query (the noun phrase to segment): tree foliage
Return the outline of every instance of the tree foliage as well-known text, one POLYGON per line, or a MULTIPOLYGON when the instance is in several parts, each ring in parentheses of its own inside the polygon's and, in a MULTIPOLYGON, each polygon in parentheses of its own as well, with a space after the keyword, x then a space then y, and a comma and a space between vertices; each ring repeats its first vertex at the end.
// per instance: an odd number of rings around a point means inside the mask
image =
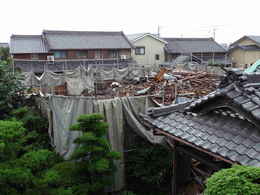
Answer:
POLYGON ((213 174, 207 181, 205 195, 224 195, 222 194, 229 195, 256 195, 260 194, 260 168, 235 165, 232 168, 226 169, 221 170, 213 174))
POLYGON ((104 194, 105 187, 112 183, 111 177, 114 171, 115 171, 114 160, 121 158, 118 152, 111 151, 109 142, 106 138, 107 128, 108 127, 107 123, 103 122, 103 117, 98 114, 92 114, 90 115, 82 115, 78 118, 78 122, 70 127, 72 131, 82 131, 82 136, 78 137, 74 142, 79 145, 72 155, 70 161, 63 162, 55 165, 52 169, 46 172, 44 179, 53 185, 66 187, 71 189, 74 194, 104 194))
POLYGON ((10 58, 9 48, 7 47, 8 48, 0 47, 0 61, 2 61, 2 63, 6 64, 10 64, 11 59, 10 58))
POLYGON ((9 116, 10 112, 14 109, 19 107, 23 101, 23 92, 24 88, 22 86, 21 81, 22 77, 16 72, 12 71, 10 66, 8 65, 2 64, 0 61, 0 110, 1 112, 0 119, 4 119, 9 116))

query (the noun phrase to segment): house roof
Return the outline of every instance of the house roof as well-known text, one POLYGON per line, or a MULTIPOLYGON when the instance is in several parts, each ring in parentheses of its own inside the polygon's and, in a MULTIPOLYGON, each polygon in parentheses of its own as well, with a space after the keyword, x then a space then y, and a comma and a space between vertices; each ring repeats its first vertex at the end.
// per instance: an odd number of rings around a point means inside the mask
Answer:
POLYGON ((188 111, 199 113, 206 113, 219 107, 226 107, 231 109, 248 120, 260 129, 260 73, 244 74, 240 71, 235 72, 232 70, 227 73, 228 76, 220 83, 220 88, 208 95, 198 100, 193 102, 190 106, 185 109, 188 111))
POLYGON ((128 40, 125 36, 123 32, 109 32, 87 31, 53 31, 45 30, 44 32, 43 30, 43 35, 46 39, 50 50, 76 49, 128 49, 132 47, 131 43, 128 40))
POLYGON ((164 40, 158 37, 158 35, 149 33, 136 33, 138 34, 133 34, 127 35, 128 39, 133 43, 147 36, 149 36, 165 44, 166 44, 168 43, 164 40))
POLYGON ((232 51, 236 49, 240 49, 246 51, 260 51, 260 46, 256 45, 244 45, 246 46, 242 45, 237 45, 229 49, 229 51, 232 51))
POLYGON ((218 90, 191 103, 187 103, 183 106, 176 105, 164 108, 155 108, 149 111, 145 119, 148 122, 154 127, 171 135, 177 140, 181 140, 192 147, 210 152, 235 163, 239 163, 243 165, 260 166, 260 82, 259 75, 243 75, 242 73, 230 71, 227 76, 222 82, 218 90))
POLYGON ((169 43, 166 46, 166 51, 169 53, 214 53, 226 52, 226 50, 212 38, 164 38, 165 41, 169 43))
POLYGON ((243 40, 248 39, 252 41, 258 46, 260 46, 260 36, 252 35, 246 35, 242 37, 241 38, 234 42, 230 45, 231 48, 235 47, 240 44, 238 43, 243 40))
POLYGON ((13 35, 11 36, 10 47, 10 53, 14 54, 15 52, 16 54, 23 53, 47 53, 48 51, 46 45, 43 40, 41 35, 13 35))
POLYGON ((0 42, 0 48, 8 48, 9 46, 9 44, 8 43, 4 43, 0 42))

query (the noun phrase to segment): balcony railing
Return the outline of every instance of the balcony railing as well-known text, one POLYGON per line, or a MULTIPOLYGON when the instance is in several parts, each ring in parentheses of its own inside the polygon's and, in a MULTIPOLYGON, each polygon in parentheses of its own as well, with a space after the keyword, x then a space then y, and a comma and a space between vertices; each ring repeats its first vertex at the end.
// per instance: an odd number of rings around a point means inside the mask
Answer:
POLYGON ((93 66, 91 67, 99 66, 112 67, 110 66, 124 67, 128 66, 131 63, 133 63, 132 59, 126 59, 111 58, 107 59, 77 59, 69 60, 71 59, 63 60, 56 60, 52 61, 46 60, 29 60, 17 59, 13 59, 13 64, 14 68, 18 69, 24 72, 31 72, 40 73, 46 71, 61 72, 67 70, 72 70, 80 66, 84 67, 93 66))

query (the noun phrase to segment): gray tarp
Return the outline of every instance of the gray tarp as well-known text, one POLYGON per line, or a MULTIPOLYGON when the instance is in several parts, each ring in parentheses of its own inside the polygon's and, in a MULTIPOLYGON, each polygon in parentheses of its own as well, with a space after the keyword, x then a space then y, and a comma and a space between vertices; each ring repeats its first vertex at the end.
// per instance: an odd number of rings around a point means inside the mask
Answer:
MULTIPOLYGON (((49 96, 49 105, 52 112, 52 117, 50 122, 52 126, 53 143, 57 152, 66 158, 70 157, 76 146, 72 143, 76 137, 80 135, 80 132, 69 131, 69 127, 74 123, 80 114, 100 113, 103 114, 109 125, 108 136, 110 142, 113 150, 117 151, 123 154, 124 130, 124 121, 135 131, 140 135, 148 139, 152 143, 162 143, 163 137, 153 136, 152 132, 146 130, 139 121, 139 114, 144 112, 148 107, 155 106, 151 100, 146 96, 117 98, 105 100, 94 100, 93 98, 81 97, 49 96)), ((117 191, 124 187, 124 158, 116 162, 117 168, 113 190, 117 191)))
POLYGON ((25 78, 23 82, 24 86, 29 86, 33 87, 37 86, 46 87, 52 87, 65 84, 65 82, 67 83, 68 93, 70 95, 81 95, 84 89, 93 90, 94 90, 94 85, 93 72, 89 71, 82 67, 79 67, 72 71, 66 71, 63 73, 56 73, 49 71, 44 72, 40 77, 38 77, 32 72, 27 72, 23 74, 25 78))
POLYGON ((45 71, 39 78, 32 72, 27 72, 23 73, 25 78, 23 82, 24 86, 29 87, 54 87, 59 85, 63 85, 66 81, 67 85, 69 95, 81 95, 81 94, 85 88, 91 91, 94 90, 94 74, 99 75, 100 79, 105 80, 114 80, 121 81, 125 79, 132 79, 136 77, 144 76, 142 69, 138 69, 129 67, 124 68, 114 67, 104 67, 100 66, 100 67, 89 66, 87 69, 81 66, 71 71, 65 71, 62 73, 55 73, 51 71, 45 71))

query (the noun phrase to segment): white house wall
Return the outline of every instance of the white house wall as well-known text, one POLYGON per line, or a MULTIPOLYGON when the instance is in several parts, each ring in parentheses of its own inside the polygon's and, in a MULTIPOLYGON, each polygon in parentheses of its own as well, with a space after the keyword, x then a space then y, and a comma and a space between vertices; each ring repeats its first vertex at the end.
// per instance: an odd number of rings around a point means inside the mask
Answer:
POLYGON ((140 39, 133 43, 135 47, 145 47, 145 54, 143 55, 137 55, 135 54, 135 50, 132 51, 132 56, 135 61, 139 64, 141 65, 154 67, 158 67, 159 64, 164 62, 165 61, 165 57, 164 50, 165 43, 162 42, 150 36, 146 36, 141 39, 140 39), (155 56, 157 55, 155 54, 159 54, 159 60, 156 60, 155 56))

